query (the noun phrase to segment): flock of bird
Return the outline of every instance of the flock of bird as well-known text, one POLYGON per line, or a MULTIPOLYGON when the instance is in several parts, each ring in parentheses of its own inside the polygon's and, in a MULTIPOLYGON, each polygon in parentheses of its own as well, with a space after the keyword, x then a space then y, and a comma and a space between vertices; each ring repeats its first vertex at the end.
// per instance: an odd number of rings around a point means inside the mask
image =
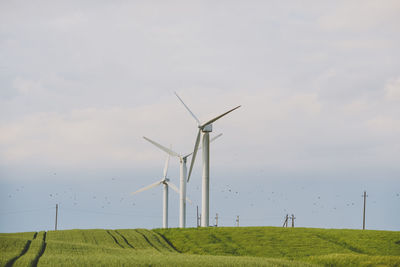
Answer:
MULTIPOLYGON (((136 204, 129 195, 125 194, 114 195, 116 194, 109 195, 105 193, 92 193, 88 197, 82 192, 79 194, 77 188, 67 187, 63 189, 47 193, 48 199, 53 203, 62 203, 66 207, 74 208, 78 209, 88 207, 86 206, 96 207, 101 210, 104 210, 104 214, 111 214, 111 212, 116 212, 118 206, 125 205, 135 206, 136 204)), ((250 191, 247 192, 229 184, 221 185, 214 189, 218 191, 224 199, 228 199, 229 202, 234 201, 241 202, 243 197, 249 207, 261 208, 257 204, 257 200, 250 197, 253 195, 265 195, 264 202, 270 202, 272 206, 279 203, 282 208, 282 213, 289 213, 289 208, 284 208, 285 204, 294 200, 288 195, 278 191, 268 191, 259 188, 252 192, 250 191)), ((354 199, 348 201, 340 200, 344 197, 338 194, 324 197, 316 194, 312 197, 309 197, 309 206, 312 207, 311 214, 317 214, 323 211, 328 212, 337 212, 338 210, 359 208, 360 203, 356 203, 354 199), (331 200, 336 198, 337 201, 331 200)), ((33 187, 29 186, 18 186, 7 194, 9 199, 13 198, 18 199, 30 191, 33 187)), ((110 178, 108 186, 111 186, 119 181, 117 178, 110 178)), ((400 193, 395 193, 391 196, 396 199, 400 199, 400 193)), ((197 186, 196 191, 201 190, 197 186)), ((372 204, 377 203, 373 199, 372 204)), ((17 211, 11 213, 19 213, 17 211)), ((102 213, 98 211, 95 213, 102 213)))

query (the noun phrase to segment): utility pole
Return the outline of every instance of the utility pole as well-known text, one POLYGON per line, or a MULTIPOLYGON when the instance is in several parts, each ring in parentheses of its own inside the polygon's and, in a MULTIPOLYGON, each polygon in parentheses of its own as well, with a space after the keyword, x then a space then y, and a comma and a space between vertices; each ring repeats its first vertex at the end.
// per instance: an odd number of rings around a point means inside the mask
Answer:
POLYGON ((199 216, 198 205, 196 206, 197 208, 197 214, 196 219, 197 227, 199 227, 199 216))
POLYGON ((58 204, 56 204, 56 209, 55 224, 55 231, 57 231, 57 226, 58 212, 58 204))
POLYGON ((366 196, 366 191, 364 191, 364 193, 362 197, 364 198, 363 213, 363 230, 365 230, 365 221, 366 205, 366 200, 367 194, 366 196))
POLYGON ((292 213, 291 217, 292 223, 292 228, 294 228, 294 220, 296 219, 292 213))
POLYGON ((239 215, 238 215, 236 220, 237 226, 238 228, 239 226, 239 215))
POLYGON ((288 214, 286 214, 285 219, 283 226, 283 227, 287 227, 288 225, 288 221, 289 217, 288 214))
POLYGON ((216 213, 216 217, 215 218, 216 222, 215 227, 218 227, 218 213, 216 213))

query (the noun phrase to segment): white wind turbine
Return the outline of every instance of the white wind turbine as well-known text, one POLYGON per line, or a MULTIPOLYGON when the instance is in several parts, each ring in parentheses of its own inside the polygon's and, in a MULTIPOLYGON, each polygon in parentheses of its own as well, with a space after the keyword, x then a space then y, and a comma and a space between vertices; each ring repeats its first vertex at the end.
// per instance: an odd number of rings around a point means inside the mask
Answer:
POLYGON ((240 107, 240 105, 212 119, 202 123, 200 121, 188 107, 178 95, 175 91, 175 94, 181 102, 198 124, 198 132, 195 144, 187 181, 189 181, 199 145, 201 133, 202 135, 202 149, 203 147, 202 156, 203 160, 202 187, 202 202, 201 225, 203 227, 209 227, 209 145, 210 141, 209 137, 209 133, 212 132, 212 123, 231 112, 240 107))
POLYGON ((168 189, 169 185, 175 192, 179 193, 179 191, 177 187, 172 183, 171 183, 167 177, 167 176, 169 161, 170 156, 168 155, 167 159, 166 160, 163 173, 163 177, 161 180, 154 183, 150 185, 136 191, 131 194, 133 195, 142 192, 157 186, 163 184, 163 228, 168 228, 168 189))
MULTIPOLYGON (((191 202, 186 196, 186 185, 187 169, 186 165, 187 159, 193 152, 190 153, 185 155, 181 154, 179 154, 171 149, 169 149, 166 147, 146 137, 142 137, 151 143, 168 154, 168 155, 177 157, 179 158, 180 166, 180 206, 179 227, 181 228, 185 228, 186 226, 186 199, 190 204, 191 202)), ((216 139, 222 135, 222 133, 210 139, 210 142, 212 142, 216 139)))

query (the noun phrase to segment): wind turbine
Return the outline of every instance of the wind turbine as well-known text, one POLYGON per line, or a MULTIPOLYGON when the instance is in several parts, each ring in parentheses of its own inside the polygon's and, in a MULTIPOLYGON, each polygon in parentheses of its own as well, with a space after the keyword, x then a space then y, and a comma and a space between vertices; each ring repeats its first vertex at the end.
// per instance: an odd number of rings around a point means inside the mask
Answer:
POLYGON ((172 183, 171 183, 167 177, 167 176, 169 161, 170 156, 168 154, 165 164, 163 174, 163 176, 161 180, 154 183, 150 185, 140 189, 132 193, 132 195, 148 190, 159 185, 163 185, 163 228, 168 228, 168 192, 169 186, 175 191, 179 194, 179 191, 177 187, 172 183))
MULTIPOLYGON (((187 159, 193 152, 183 155, 185 154, 179 154, 171 149, 169 149, 166 147, 148 138, 143 136, 144 139, 151 143, 171 156, 177 157, 179 158, 180 166, 180 206, 179 227, 181 228, 185 228, 186 226, 186 200, 188 200, 191 204, 191 202, 186 196, 186 185, 187 169, 186 165, 187 159)), ((210 139, 210 142, 212 142, 216 139, 222 135, 222 133, 210 139)))
POLYGON ((239 108, 240 105, 212 119, 202 123, 200 121, 188 107, 178 95, 175 91, 175 94, 187 110, 196 121, 198 125, 198 132, 195 144, 191 162, 187 181, 189 181, 199 145, 200 139, 201 134, 202 136, 202 149, 203 147, 202 156, 203 160, 202 187, 202 206, 201 227, 209 227, 209 145, 210 141, 209 137, 209 133, 212 132, 212 123, 231 112, 239 108))

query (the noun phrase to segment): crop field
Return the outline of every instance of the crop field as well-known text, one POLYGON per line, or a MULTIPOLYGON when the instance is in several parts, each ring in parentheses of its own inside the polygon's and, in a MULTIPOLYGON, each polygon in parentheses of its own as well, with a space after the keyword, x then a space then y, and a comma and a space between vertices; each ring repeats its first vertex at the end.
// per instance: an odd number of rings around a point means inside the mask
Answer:
POLYGON ((400 232, 386 231, 322 229, 298 228, 254 227, 234 227, 230 228, 210 228, 188 229, 158 229, 154 230, 169 240, 176 249, 184 253, 207 255, 234 255, 286 259, 298 262, 306 262, 326 266, 400 266, 400 232))
POLYGON ((105 230, 101 229, 91 230, 73 230, 4 234, 0 234, 0 266, 167 266, 323 266, 400 266, 400 232, 386 231, 337 230, 300 228, 246 227, 222 228, 157 229, 153 230, 137 229, 105 230))

